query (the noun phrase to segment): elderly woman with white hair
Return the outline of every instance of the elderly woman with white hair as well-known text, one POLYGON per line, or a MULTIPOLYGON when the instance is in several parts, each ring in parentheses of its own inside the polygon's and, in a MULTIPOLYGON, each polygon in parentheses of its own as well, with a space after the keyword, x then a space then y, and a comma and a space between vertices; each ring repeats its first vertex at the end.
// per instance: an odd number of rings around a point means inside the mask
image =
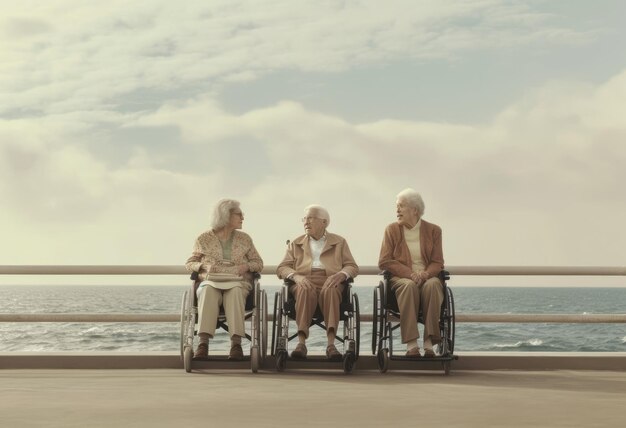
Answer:
POLYGON ((422 197, 415 190, 408 188, 397 194, 396 209, 397 221, 387 226, 382 243, 379 260, 379 268, 392 273, 390 284, 396 294, 400 315, 400 323, 402 343, 407 343, 406 357, 420 358, 421 354, 417 341, 419 337, 418 324, 418 315, 421 307, 424 319, 424 333, 423 337, 424 357, 435 357, 433 346, 441 341, 439 330, 439 320, 440 310, 443 299, 443 286, 438 276, 443 267, 442 232, 440 227, 422 219, 425 207, 422 197))
POLYGON ((326 230, 330 223, 330 216, 326 209, 318 205, 311 205, 305 208, 303 220, 305 234, 298 237, 289 244, 284 258, 277 268, 278 278, 291 280, 295 283, 289 289, 295 298, 296 322, 298 330, 298 344, 291 354, 292 358, 304 359, 307 355, 306 340, 309 334, 309 325, 319 303, 327 331, 327 342, 326 355, 328 359, 335 360, 342 357, 334 344, 340 316, 339 312, 345 281, 358 275, 358 269, 345 239, 326 230))
POLYGON ((231 199, 221 199, 215 204, 211 224, 212 228, 202 234, 196 239, 191 256, 187 260, 186 267, 189 272, 199 272, 199 278, 204 280, 197 288, 198 308, 198 330, 199 344, 193 358, 203 359, 208 357, 208 343, 215 333, 220 306, 223 306, 231 340, 229 359, 238 360, 243 358, 241 340, 245 333, 245 300, 252 288, 252 272, 261 272, 264 264, 249 235, 238 230, 242 228, 244 216, 238 201, 231 199), (229 282, 227 287, 217 282, 211 281, 211 274, 231 275, 235 280, 229 282))

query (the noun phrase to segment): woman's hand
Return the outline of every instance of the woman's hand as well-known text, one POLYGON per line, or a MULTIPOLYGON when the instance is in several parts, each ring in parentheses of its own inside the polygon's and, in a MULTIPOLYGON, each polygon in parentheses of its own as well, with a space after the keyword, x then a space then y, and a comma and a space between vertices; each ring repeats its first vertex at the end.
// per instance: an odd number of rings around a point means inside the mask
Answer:
POLYGON ((242 264, 237 266, 237 270, 239 275, 242 276, 249 271, 248 265, 246 264, 242 264))
POLYGON ((206 273, 210 273, 215 272, 215 265, 213 264, 208 263, 204 262, 206 263, 202 263, 201 267, 201 271, 205 271, 206 273))
POLYGON ((411 280, 417 284, 418 285, 420 285, 425 282, 428 278, 428 273, 425 271, 421 271, 419 272, 412 272, 411 276, 411 280))

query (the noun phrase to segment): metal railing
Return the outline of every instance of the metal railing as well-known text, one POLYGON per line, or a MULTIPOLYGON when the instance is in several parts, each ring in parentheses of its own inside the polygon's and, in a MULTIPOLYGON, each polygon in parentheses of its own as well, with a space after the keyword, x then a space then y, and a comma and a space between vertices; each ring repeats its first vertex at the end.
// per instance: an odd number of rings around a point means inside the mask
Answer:
MULTIPOLYGON (((184 267, 177 265, 0 265, 0 275, 182 275, 188 274, 184 267)), ((592 266, 582 267, 560 266, 448 266, 446 268, 452 276, 465 276, 469 275, 488 276, 626 276, 626 267, 602 267, 592 266)), ((467 323, 471 322, 478 323, 626 323, 626 314, 462 314, 456 314, 456 322, 467 323)), ((0 314, 0 322, 176 322, 180 321, 180 314, 130 314, 108 313, 70 313, 58 314, 42 313, 16 314, 0 314)), ((379 275, 380 269, 376 266, 361 266, 359 275, 379 275)), ((277 266, 266 266, 263 270, 263 275, 275 275, 277 266)), ((361 314, 361 321, 371 321, 371 314, 361 314)))
MULTIPOLYGON (((0 265, 0 275, 183 275, 188 273, 183 266, 177 265, 0 265)), ((626 267, 570 266, 445 266, 452 276, 585 276, 626 276, 626 267)), ((359 275, 379 275, 380 269, 376 266, 360 266, 359 275)), ((275 275, 277 266, 264 266, 262 274, 267 275, 275 275)))

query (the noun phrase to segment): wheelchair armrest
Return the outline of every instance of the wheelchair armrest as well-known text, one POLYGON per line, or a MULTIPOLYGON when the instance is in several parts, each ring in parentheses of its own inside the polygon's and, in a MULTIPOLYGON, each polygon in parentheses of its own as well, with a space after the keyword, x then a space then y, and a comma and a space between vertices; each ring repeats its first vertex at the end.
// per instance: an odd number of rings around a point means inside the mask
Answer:
MULTIPOLYGON (((195 281, 199 279, 199 272, 195 271, 193 271, 190 276, 190 279, 195 281)), ((252 274, 253 279, 259 279, 261 278, 261 274, 258 272, 251 272, 252 274)))
POLYGON ((447 270, 443 269, 439 272, 438 277, 442 282, 443 283, 448 280, 450 279, 450 274, 447 270))
POLYGON ((382 275, 386 281, 390 280, 392 277, 393 276, 391 272, 386 270, 384 270, 378 275, 382 275))

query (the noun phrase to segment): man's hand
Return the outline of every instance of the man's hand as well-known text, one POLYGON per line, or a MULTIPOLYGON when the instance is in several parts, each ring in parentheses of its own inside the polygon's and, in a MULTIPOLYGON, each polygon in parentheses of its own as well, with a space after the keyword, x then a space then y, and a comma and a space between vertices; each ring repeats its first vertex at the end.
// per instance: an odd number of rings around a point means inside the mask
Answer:
POLYGON ((337 272, 337 273, 328 277, 324 283, 322 289, 331 288, 337 288, 342 282, 346 280, 346 276, 341 272, 337 272))
POLYGON ((296 286, 300 287, 304 289, 309 290, 314 288, 314 284, 308 279, 303 275, 294 275, 291 279, 295 282, 296 286))

